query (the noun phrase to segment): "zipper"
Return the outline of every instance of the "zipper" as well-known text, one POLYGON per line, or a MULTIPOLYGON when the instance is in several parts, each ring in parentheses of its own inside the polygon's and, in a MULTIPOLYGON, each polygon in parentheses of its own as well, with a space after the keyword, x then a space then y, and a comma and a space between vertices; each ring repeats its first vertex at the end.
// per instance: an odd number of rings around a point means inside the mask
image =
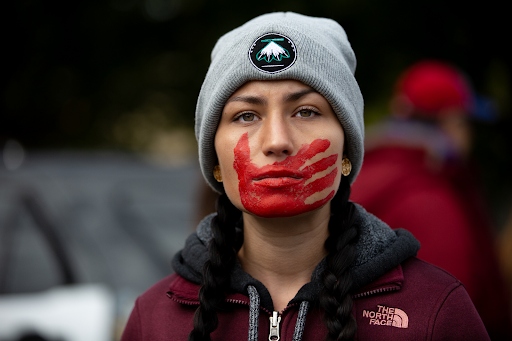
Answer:
POLYGON ((186 300, 178 299, 174 296, 173 296, 169 293, 166 294, 168 298, 178 303, 188 305, 199 305, 199 301, 190 301, 186 300))
MULTIPOLYGON (((167 292, 167 297, 172 300, 178 303, 188 305, 194 305, 199 306, 200 302, 196 300, 192 301, 185 300, 176 298, 176 297, 168 293, 167 292)), ((226 302, 229 303, 239 304, 241 305, 250 306, 249 302, 243 301, 245 300, 230 299, 226 299, 226 302)), ((259 309, 262 310, 268 314, 271 314, 271 312, 263 307, 260 306, 259 309)))
POLYGON ((352 298, 354 299, 362 297, 364 297, 376 294, 385 292, 398 291, 401 287, 397 285, 395 286, 390 286, 377 289, 371 290, 353 295, 352 298))
MULTIPOLYGON (((200 305, 200 302, 196 300, 192 301, 185 300, 176 298, 176 297, 168 293, 167 292, 167 297, 172 300, 178 303, 188 305, 200 305)), ((226 299, 226 302, 229 303, 233 303, 238 304, 245 305, 249 306, 250 305, 246 302, 242 300, 228 299, 226 299)))
POLYGON ((279 316, 277 311, 273 311, 272 315, 273 316, 269 317, 270 321, 270 331, 268 340, 271 341, 276 341, 280 340, 279 331, 279 325, 281 320, 281 316, 279 316))
MULTIPOLYGON (((280 340, 279 329, 280 324, 282 316, 283 313, 292 307, 299 305, 297 303, 293 303, 288 305, 281 311, 281 315, 279 315, 279 312, 275 311, 272 312, 272 316, 269 317, 270 322, 270 326, 269 341, 276 341, 280 340)), ((265 311, 270 314, 270 312, 266 309, 262 307, 259 308, 264 311, 265 311)))

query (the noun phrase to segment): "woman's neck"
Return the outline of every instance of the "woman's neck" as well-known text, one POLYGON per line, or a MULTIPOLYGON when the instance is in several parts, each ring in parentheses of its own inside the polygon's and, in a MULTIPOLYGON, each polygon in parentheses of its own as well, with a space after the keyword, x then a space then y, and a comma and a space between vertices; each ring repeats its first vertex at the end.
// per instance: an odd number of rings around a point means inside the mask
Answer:
POLYGON ((269 291, 274 303, 274 310, 282 311, 303 285, 309 282, 313 271, 317 265, 327 254, 324 243, 328 236, 328 226, 330 215, 330 203, 319 209, 296 217, 267 219, 258 217, 244 213, 244 243, 238 253, 238 257, 244 270, 265 285, 269 291))

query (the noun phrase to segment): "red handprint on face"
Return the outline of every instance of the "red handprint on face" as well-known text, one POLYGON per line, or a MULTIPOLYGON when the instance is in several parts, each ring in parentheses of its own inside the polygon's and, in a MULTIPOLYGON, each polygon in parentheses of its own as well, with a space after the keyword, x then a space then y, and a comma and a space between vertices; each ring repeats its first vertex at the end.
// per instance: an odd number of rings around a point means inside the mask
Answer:
POLYGON ((336 163, 339 154, 334 154, 301 169, 307 161, 316 155, 325 151, 330 145, 330 141, 325 139, 318 139, 309 144, 304 144, 295 156, 288 156, 285 160, 261 167, 251 163, 248 133, 244 133, 238 142, 234 150, 234 168, 237 172, 239 181, 239 189, 242 205, 250 212, 263 217, 287 217, 314 210, 324 205, 334 196, 335 190, 331 191, 326 197, 311 204, 305 204, 305 200, 313 194, 321 191, 333 185, 337 174, 337 167, 328 174, 307 184, 307 180, 317 173, 327 169, 336 163))

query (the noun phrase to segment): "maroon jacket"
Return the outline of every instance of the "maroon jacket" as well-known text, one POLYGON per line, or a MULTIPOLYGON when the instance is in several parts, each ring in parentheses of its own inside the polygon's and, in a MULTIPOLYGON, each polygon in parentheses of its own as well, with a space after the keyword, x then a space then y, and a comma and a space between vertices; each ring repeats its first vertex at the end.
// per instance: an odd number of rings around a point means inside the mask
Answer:
MULTIPOLYGON (((482 322, 462 284, 456 279, 445 271, 416 258, 412 257, 357 292, 354 296, 353 313, 357 320, 358 328, 355 340, 390 340, 394 341, 407 340, 489 340, 482 322)), ((155 341, 186 340, 192 328, 193 315, 199 303, 198 298, 199 285, 193 283, 174 273, 156 284, 137 300, 121 341, 155 341)), ((219 328, 211 335, 213 340, 246 340, 248 333, 249 298, 245 295, 238 293, 227 296, 227 300, 232 308, 229 312, 219 313, 219 328)), ((322 319, 322 311, 314 308, 308 313, 302 340, 324 340, 326 335, 326 329, 322 319)), ((280 332, 281 340, 291 341, 299 309, 296 304, 291 304, 281 313, 280 332)), ((259 323, 259 340, 268 340, 271 312, 261 307, 259 323)))
MULTIPOLYGON (((357 340, 489 340, 486 330, 463 285, 447 272, 414 257, 419 248, 419 242, 406 230, 392 230, 383 222, 356 204, 357 218, 354 222, 359 231, 356 258, 350 267, 353 279, 354 304, 353 312, 358 324, 357 340)), ((212 237, 210 225, 213 214, 201 222, 196 232, 189 237, 184 248, 174 257, 173 266, 177 273, 159 282, 138 299, 121 341, 133 341, 186 340, 192 328, 193 315, 198 305, 198 293, 202 279, 202 268, 208 257, 208 244, 212 237)), ((219 327, 212 335, 212 340, 248 340, 249 326, 258 326, 258 340, 268 340, 273 305, 272 298, 263 284, 249 275, 237 264, 231 271, 230 289, 232 293, 226 297, 232 310, 219 313, 219 327), (251 308, 258 320, 248 320, 251 308)), ((323 312, 316 308, 317 298, 322 288, 321 279, 325 264, 323 259, 313 271, 310 282, 303 286, 281 314, 279 329, 281 340, 291 340, 296 326, 304 326, 302 340, 325 340, 326 328, 323 322, 323 312), (310 308, 306 315, 299 307, 309 304, 310 308)))

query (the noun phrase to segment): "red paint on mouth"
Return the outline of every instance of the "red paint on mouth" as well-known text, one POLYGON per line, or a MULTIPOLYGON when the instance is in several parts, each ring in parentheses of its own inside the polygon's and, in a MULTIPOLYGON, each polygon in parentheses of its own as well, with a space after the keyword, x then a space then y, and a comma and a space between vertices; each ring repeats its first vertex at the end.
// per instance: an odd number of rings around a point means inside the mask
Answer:
POLYGON ((255 183, 256 186, 263 186, 271 188, 281 188, 295 185, 299 184, 304 180, 300 179, 293 178, 287 177, 269 177, 271 178, 266 178, 259 180, 258 179, 255 183))
POLYGON ((326 197, 311 204, 305 204, 305 200, 313 194, 332 186, 337 174, 337 167, 328 174, 307 184, 307 180, 317 173, 325 170, 334 165, 337 160, 338 154, 331 155, 301 169, 305 162, 316 155, 325 151, 331 145, 328 140, 317 139, 310 144, 303 145, 295 156, 288 156, 285 160, 261 167, 251 163, 248 134, 244 133, 238 142, 234 150, 235 158, 233 165, 238 174, 240 195, 242 204, 248 211, 262 217, 289 217, 317 209, 329 201, 334 196, 335 190, 331 191, 326 197))

